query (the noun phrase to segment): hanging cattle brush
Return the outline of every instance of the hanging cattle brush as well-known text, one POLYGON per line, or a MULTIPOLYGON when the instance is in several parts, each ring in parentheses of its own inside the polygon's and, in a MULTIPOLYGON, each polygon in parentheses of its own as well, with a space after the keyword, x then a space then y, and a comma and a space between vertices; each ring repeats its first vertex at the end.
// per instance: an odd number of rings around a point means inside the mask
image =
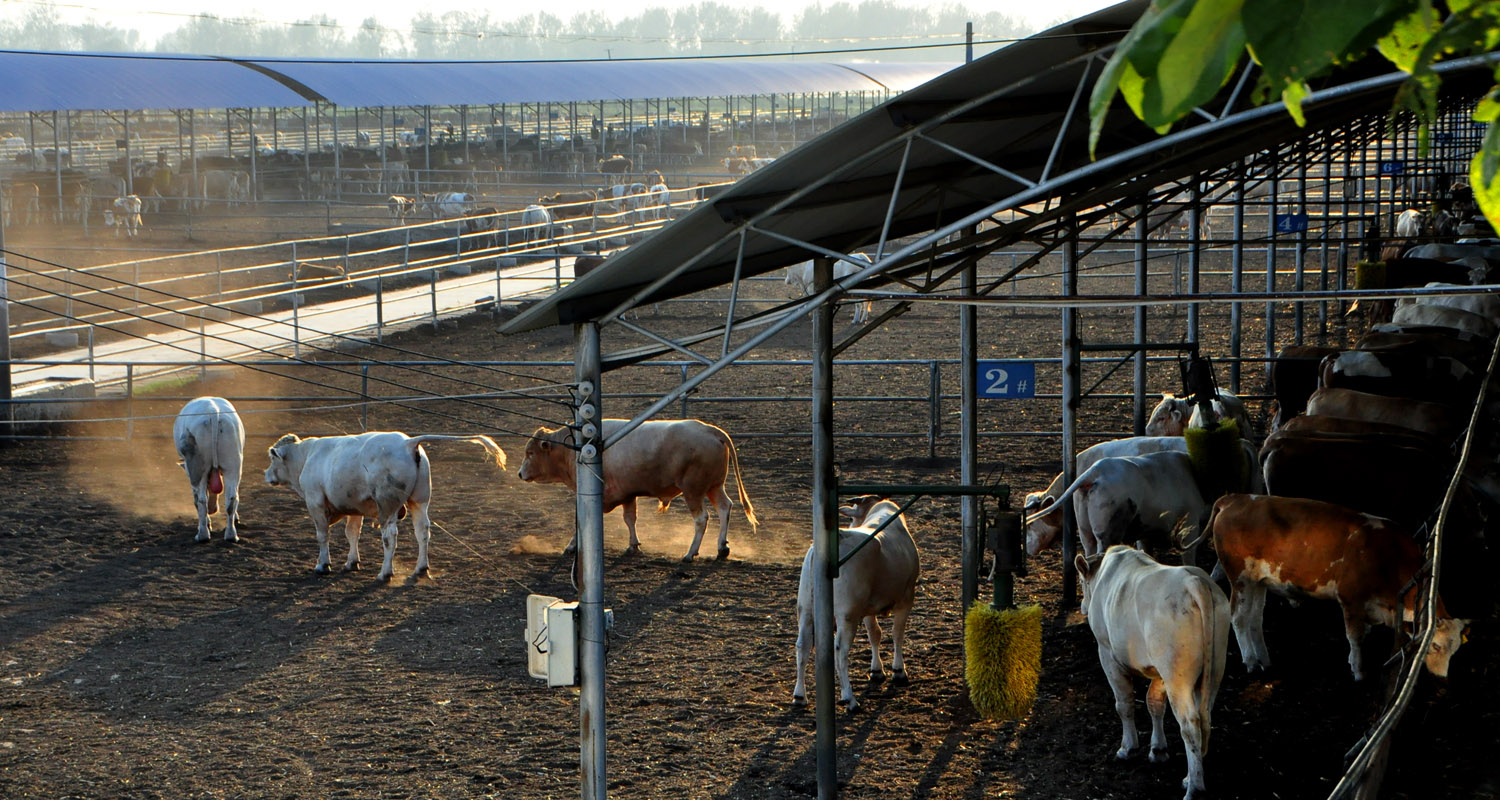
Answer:
POLYGON ((965 616, 965 675, 971 702, 982 716, 997 719, 1020 719, 1025 717, 1035 701, 1041 666, 1042 629, 1040 605, 1016 607, 1013 601, 1013 576, 1024 573, 1021 555, 1021 515, 1006 511, 995 520, 992 540, 995 544, 994 604, 975 601, 965 616))

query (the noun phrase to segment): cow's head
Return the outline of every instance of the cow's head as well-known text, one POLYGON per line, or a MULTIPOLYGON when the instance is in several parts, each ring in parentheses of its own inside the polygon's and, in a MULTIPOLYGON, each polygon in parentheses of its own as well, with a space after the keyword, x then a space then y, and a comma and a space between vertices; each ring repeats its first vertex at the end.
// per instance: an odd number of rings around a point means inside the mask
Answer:
POLYGON ((1169 436, 1182 435, 1185 422, 1185 410, 1188 405, 1186 401, 1169 394, 1163 394, 1162 398, 1149 417, 1144 429, 1144 434, 1150 436, 1169 436))
POLYGON ((852 522, 851 527, 862 527, 871 510, 879 503, 886 499, 878 495, 863 495, 849 498, 846 505, 841 505, 838 510, 840 515, 850 518, 852 522))
POLYGON ((562 483, 571 485, 574 479, 572 472, 574 461, 570 453, 571 431, 566 428, 550 429, 540 426, 527 442, 523 461, 518 475, 525 482, 562 483))
POLYGON ((1056 545, 1063 529, 1064 511, 1061 507, 1045 515, 1037 513, 1053 504, 1057 498, 1045 492, 1031 492, 1026 495, 1023 508, 1023 517, 1025 521, 1027 554, 1034 556, 1044 550, 1056 545))
POLYGON ((1082 595, 1081 610, 1087 615, 1091 594, 1091 587, 1103 563, 1105 556, 1105 552, 1086 556, 1081 553, 1075 555, 1074 565, 1079 579, 1080 588, 1082 595))
POLYGON ((287 433, 268 449, 269 465, 265 471, 264 476, 267 483, 272 486, 294 486, 300 474, 301 468, 300 448, 298 446, 301 440, 295 434, 287 433))
POLYGON ((1465 630, 1468 621, 1449 617, 1439 608, 1440 613, 1435 623, 1435 632, 1430 648, 1424 659, 1426 667, 1433 675, 1443 678, 1447 677, 1451 658, 1465 640, 1465 630))

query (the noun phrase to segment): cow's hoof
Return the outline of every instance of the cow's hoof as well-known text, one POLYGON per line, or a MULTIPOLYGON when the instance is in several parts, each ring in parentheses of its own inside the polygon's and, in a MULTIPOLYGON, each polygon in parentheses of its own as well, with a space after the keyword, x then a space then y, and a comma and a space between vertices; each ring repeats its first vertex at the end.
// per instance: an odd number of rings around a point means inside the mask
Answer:
POLYGON ((343 572, 355 572, 360 571, 360 563, 356 561, 351 564, 346 564, 343 568, 343 572))
POLYGON ((906 686, 910 684, 910 680, 906 671, 904 669, 899 671, 893 671, 893 685, 902 686, 906 686))
POLYGON ((868 674, 868 679, 869 683, 876 684, 883 683, 887 677, 886 673, 871 671, 868 674))
POLYGON ((238 543, 239 539, 238 535, 226 535, 223 540, 227 543, 238 543))
POLYGON ((393 573, 388 573, 377 576, 377 580, 383 583, 389 583, 393 577, 393 573))
POLYGON ((1161 763, 1169 760, 1169 755, 1167 749, 1163 748, 1151 748, 1148 755, 1148 760, 1153 763, 1161 763))
POLYGON ((624 551, 623 555, 628 557, 631 556, 638 556, 641 552, 640 546, 637 544, 632 544, 624 551))
POLYGON ((792 702, 793 707, 800 708, 805 708, 807 705, 807 701, 805 696, 794 695, 792 702))
POLYGON ((1131 750, 1122 747, 1116 751, 1115 756, 1117 760, 1128 760, 1131 754, 1131 750))
POLYGON ((328 565, 317 565, 314 570, 315 574, 321 575, 325 575, 329 574, 331 570, 328 565))
POLYGON ((194 541, 198 543, 204 543, 209 541, 211 537, 206 533, 199 533, 194 537, 194 541))
POLYGON ((694 553, 690 553, 683 556, 680 563, 691 563, 695 560, 696 554, 694 553))
POLYGON ((729 546, 720 547, 716 556, 716 560, 722 561, 728 558, 730 551, 729 546))

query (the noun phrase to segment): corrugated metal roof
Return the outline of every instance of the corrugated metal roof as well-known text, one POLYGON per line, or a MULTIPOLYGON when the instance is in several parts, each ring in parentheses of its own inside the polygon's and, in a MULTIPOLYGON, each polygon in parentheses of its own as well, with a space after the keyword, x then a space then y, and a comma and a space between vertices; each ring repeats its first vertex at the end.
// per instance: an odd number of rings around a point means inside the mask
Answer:
POLYGON ((956 65, 934 63, 890 65, 752 61, 595 61, 569 62, 375 61, 257 59, 247 61, 305 84, 323 98, 342 107, 361 107, 589 101, 687 97, 715 97, 793 92, 902 91, 922 83, 956 65))
MULTIPOLYGON (((1087 101, 1106 56, 1148 5, 1147 0, 1130 0, 1006 47, 896 97, 783 156, 518 316, 501 329, 506 333, 597 319, 662 276, 682 272, 642 301, 655 302, 730 283, 743 246, 742 276, 756 276, 809 258, 809 252, 766 231, 845 254, 878 241, 888 208, 895 208, 889 232, 892 239, 935 231, 1011 198, 1013 207, 1049 201, 1046 212, 1027 218, 1033 226, 1068 212, 1123 198, 1362 116, 1386 112, 1404 74, 1380 75, 1378 59, 1363 59, 1320 83, 1306 105, 1308 126, 1299 129, 1279 105, 1248 109, 1244 99, 1226 113, 1234 82, 1206 107, 1214 120, 1190 115, 1173 134, 1160 138, 1117 102, 1106 120, 1096 162, 1089 159, 1087 101), (948 145, 1004 170, 994 170, 940 146, 948 145), (890 196, 905 157, 907 165, 894 206, 890 196), (1067 116, 1076 95, 1085 107, 1067 116), (1043 175, 1063 130, 1050 173, 1043 175)), ((1444 78, 1444 92, 1483 92, 1492 81, 1485 66, 1444 78)))
POLYGON ((374 61, 221 58, 185 55, 0 51, 0 111, 302 107, 321 100, 345 107, 444 105, 480 105, 526 102, 588 102, 654 98, 705 97, 808 92, 904 91, 954 67, 943 63, 879 64, 744 60, 528 62, 425 61, 388 60, 374 61))
POLYGON ((153 56, 100 53, 56 53, 0 51, 0 111, 123 110, 248 107, 298 107, 311 105, 310 101, 274 78, 249 68, 217 58, 198 56, 153 56))

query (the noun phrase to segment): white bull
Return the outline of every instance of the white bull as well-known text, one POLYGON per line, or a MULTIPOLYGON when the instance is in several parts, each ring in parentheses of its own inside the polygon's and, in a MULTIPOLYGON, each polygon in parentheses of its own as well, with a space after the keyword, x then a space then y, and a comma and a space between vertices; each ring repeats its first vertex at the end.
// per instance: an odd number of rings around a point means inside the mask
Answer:
MULTIPOLYGON (((851 712, 859 706, 851 687, 849 657, 855 633, 862 619, 871 649, 870 676, 882 680, 885 674, 879 651, 881 631, 877 617, 890 613, 892 619, 893 660, 892 672, 897 683, 907 682, 903 658, 905 625, 911 610, 920 569, 919 552, 896 503, 873 495, 856 499, 852 506, 840 507, 840 512, 855 519, 855 527, 839 530, 838 549, 841 558, 855 552, 848 562, 841 566, 832 586, 835 624, 835 667, 842 698, 851 712), (890 523, 875 533, 888 518, 890 523)), ((798 634, 796 648, 796 680, 793 692, 794 705, 806 704, 805 675, 814 644, 813 580, 822 565, 816 563, 813 547, 805 554, 798 591, 798 634)))
POLYGON ((505 453, 487 436, 459 436, 427 435, 412 437, 400 432, 370 432, 358 435, 302 438, 287 433, 269 449, 270 462, 264 477, 271 486, 288 486, 303 499, 314 523, 320 552, 315 571, 320 575, 329 573, 328 525, 343 519, 350 548, 344 569, 350 571, 359 569, 358 541, 363 517, 374 517, 383 537, 384 560, 378 578, 383 581, 391 578, 397 539, 397 520, 410 510, 419 553, 414 575, 427 573, 430 524, 428 510, 431 494, 430 462, 421 445, 431 441, 466 441, 480 444, 502 471, 505 467, 505 453))
POLYGON ((238 510, 239 504, 238 489, 242 471, 244 440, 243 425, 232 404, 222 397, 204 396, 188 401, 174 421, 173 440, 192 488, 198 517, 198 530, 194 540, 204 542, 210 539, 210 516, 218 511, 220 494, 225 496, 224 509, 226 520, 224 539, 230 542, 237 541, 238 510))
MULTIPOLYGON (((1182 436, 1190 421, 1193 409, 1189 398, 1164 393, 1161 400, 1149 416, 1143 432, 1148 436, 1182 436)), ((1216 395, 1212 403, 1213 409, 1221 419, 1230 419, 1236 422, 1242 438, 1252 438, 1252 430, 1249 418, 1240 399, 1234 394, 1216 390, 1216 395)))
MULTIPOLYGON (((1165 450, 1136 456, 1102 458, 1087 469, 1051 503, 1026 517, 1027 526, 1039 519, 1055 513, 1077 492, 1082 500, 1074 506, 1084 555, 1093 555, 1125 539, 1127 531, 1157 531, 1170 535, 1181 520, 1195 536, 1208 510, 1195 478, 1191 460, 1186 452, 1165 450)), ((1028 530, 1027 550, 1034 554, 1050 544, 1028 530)), ((1193 563, 1194 551, 1184 553, 1185 563, 1193 563)))
POLYGON ((1099 660, 1115 697, 1115 707, 1122 724, 1122 739, 1116 757, 1126 759, 1139 743, 1134 718, 1134 677, 1148 677, 1147 706, 1153 722, 1149 758, 1153 763, 1168 759, 1164 719, 1168 702, 1180 727, 1187 753, 1188 771, 1183 783, 1187 799, 1205 788, 1203 761, 1209 745, 1212 709, 1224 672, 1230 623, 1229 600, 1200 568, 1161 566, 1141 551, 1115 545, 1099 556, 1074 557, 1083 591, 1083 608, 1098 645, 1099 660))
MULTIPOLYGON (((805 261, 787 268, 785 284, 797 287, 800 294, 805 297, 814 291, 813 261, 805 261)), ((856 264, 841 259, 834 262, 833 269, 833 280, 835 281, 856 273, 873 262, 867 254, 861 252, 851 253, 850 257, 864 263, 856 264)), ((860 324, 867 321, 873 309, 873 301, 865 300, 855 303, 853 324, 860 324)))

